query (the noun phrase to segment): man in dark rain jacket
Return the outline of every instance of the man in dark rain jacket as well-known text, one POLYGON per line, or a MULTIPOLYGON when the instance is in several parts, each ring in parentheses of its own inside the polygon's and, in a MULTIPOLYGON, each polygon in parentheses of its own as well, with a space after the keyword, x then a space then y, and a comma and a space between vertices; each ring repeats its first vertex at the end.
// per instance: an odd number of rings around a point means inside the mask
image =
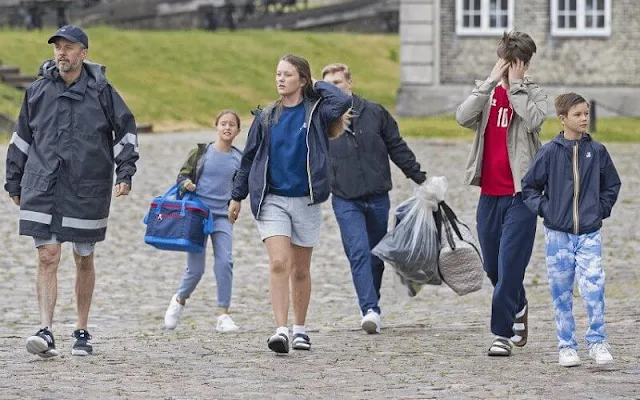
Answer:
POLYGON ((27 89, 16 127, 7 152, 5 189, 16 204, 20 206, 19 234, 33 237, 38 251, 37 291, 41 320, 41 329, 26 341, 27 350, 44 358, 58 355, 52 331, 52 322, 57 293, 57 270, 60 259, 62 242, 72 242, 74 259, 77 267, 76 290, 78 319, 72 349, 72 355, 88 355, 93 353, 87 323, 95 281, 93 253, 95 243, 104 240, 110 206, 115 164, 116 168, 115 197, 129 194, 138 156, 137 136, 135 120, 125 103, 105 77, 103 66, 85 61, 88 50, 88 37, 80 28, 68 25, 59 29, 47 42, 54 44, 54 59, 44 63, 40 69, 41 79, 36 81, 27 89))
MULTIPOLYGON (((371 251, 386 234, 390 207, 389 192, 392 186, 389 158, 402 170, 406 177, 421 185, 427 178, 414 154, 399 134, 397 123, 384 107, 354 95, 350 125, 343 135, 330 142, 332 206, 340 229, 344 249, 351 266, 352 277, 358 298, 362 316, 361 328, 369 334, 380 333, 381 323, 379 302, 384 263, 379 258, 371 255, 371 251)), ((323 79, 339 87, 350 95, 353 85, 349 68, 343 64, 330 64, 322 70, 323 79)))

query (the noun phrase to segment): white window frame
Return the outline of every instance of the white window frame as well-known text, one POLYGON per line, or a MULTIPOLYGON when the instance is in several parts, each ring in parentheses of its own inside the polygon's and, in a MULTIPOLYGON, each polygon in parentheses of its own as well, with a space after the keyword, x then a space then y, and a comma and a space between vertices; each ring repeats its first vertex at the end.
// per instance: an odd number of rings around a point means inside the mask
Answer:
POLYGON ((558 18, 559 14, 558 5, 558 0, 551 0, 551 32, 552 36, 565 37, 582 37, 586 36, 595 37, 609 37, 611 34, 611 16, 612 12, 611 7, 611 0, 604 0, 604 28, 598 28, 586 27, 586 0, 576 0, 576 28, 571 28, 567 27, 563 28, 558 28, 558 18))
POLYGON ((490 0, 480 0, 481 4, 480 27, 467 27, 463 26, 463 0, 456 0, 456 34, 460 36, 502 36, 504 32, 513 30, 514 14, 514 0, 508 0, 507 6, 508 8, 508 22, 507 27, 493 28, 489 26, 490 20, 490 7, 489 9, 490 0))

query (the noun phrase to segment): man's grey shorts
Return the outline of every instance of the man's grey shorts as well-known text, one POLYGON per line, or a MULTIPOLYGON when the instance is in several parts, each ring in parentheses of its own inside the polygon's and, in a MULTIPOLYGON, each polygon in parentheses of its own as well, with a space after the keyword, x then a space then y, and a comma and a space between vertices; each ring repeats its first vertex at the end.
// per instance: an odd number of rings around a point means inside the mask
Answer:
MULTIPOLYGON (((95 247, 95 243, 77 243, 73 242, 73 248, 76 254, 80 256, 84 257, 88 256, 93 253, 95 247)), ((44 245, 62 244, 57 240, 56 235, 52 233, 52 237, 50 239, 46 239, 34 237, 35 247, 38 248, 44 245)))
POLYGON ((264 199, 256 222, 262 240, 275 236, 286 236, 290 238, 292 244, 303 247, 313 247, 318 244, 319 240, 322 223, 322 213, 320 204, 310 205, 311 201, 310 196, 300 197, 287 197, 271 194, 267 194, 264 199))

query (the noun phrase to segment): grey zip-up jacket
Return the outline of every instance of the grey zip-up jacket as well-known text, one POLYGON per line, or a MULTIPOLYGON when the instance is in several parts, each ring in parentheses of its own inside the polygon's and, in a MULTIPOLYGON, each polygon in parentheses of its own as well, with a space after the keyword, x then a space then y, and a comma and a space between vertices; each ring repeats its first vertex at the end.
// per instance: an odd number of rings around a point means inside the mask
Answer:
POLYGON ((82 75, 69 87, 61 78, 54 62, 46 61, 40 69, 41 79, 36 81, 27 89, 17 123, 7 153, 5 190, 12 196, 20 196, 19 234, 48 239, 55 233, 59 241, 86 242, 104 241, 114 181, 114 164, 116 168, 116 183, 130 183, 136 171, 135 163, 139 159, 135 119, 125 103, 105 77, 103 66, 84 61, 82 75))
MULTIPOLYGON (((521 192, 521 181, 541 144, 539 134, 542 125, 546 117, 548 104, 547 96, 538 85, 531 81, 528 76, 523 80, 511 80, 508 95, 513 113, 508 129, 507 149, 516 192, 521 192)), ((493 92, 498 83, 489 78, 484 81, 476 81, 476 87, 465 101, 458 106, 455 117, 457 122, 464 127, 477 130, 466 166, 465 183, 477 186, 481 185, 482 160, 484 149, 484 136, 490 112, 493 92)))

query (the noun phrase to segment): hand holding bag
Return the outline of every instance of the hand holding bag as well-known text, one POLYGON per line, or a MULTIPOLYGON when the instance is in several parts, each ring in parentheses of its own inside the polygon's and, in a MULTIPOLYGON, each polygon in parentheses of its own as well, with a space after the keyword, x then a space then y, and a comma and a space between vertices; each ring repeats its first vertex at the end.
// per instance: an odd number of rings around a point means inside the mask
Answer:
POLYGON ((213 230, 213 217, 208 208, 194 193, 188 192, 180 199, 179 194, 179 187, 177 183, 161 196, 155 197, 151 204, 148 212, 143 221, 147 225, 144 242, 158 249, 164 250, 200 253, 204 251, 206 238, 213 230))
POLYGON ((437 227, 435 221, 435 215, 439 210, 438 205, 444 198, 448 185, 444 176, 430 178, 424 183, 416 187, 412 196, 395 208, 395 225, 370 252, 393 267, 398 278, 394 280, 397 293, 414 297, 423 285, 440 285, 442 280, 438 270, 438 258, 440 250, 440 241, 437 227))

